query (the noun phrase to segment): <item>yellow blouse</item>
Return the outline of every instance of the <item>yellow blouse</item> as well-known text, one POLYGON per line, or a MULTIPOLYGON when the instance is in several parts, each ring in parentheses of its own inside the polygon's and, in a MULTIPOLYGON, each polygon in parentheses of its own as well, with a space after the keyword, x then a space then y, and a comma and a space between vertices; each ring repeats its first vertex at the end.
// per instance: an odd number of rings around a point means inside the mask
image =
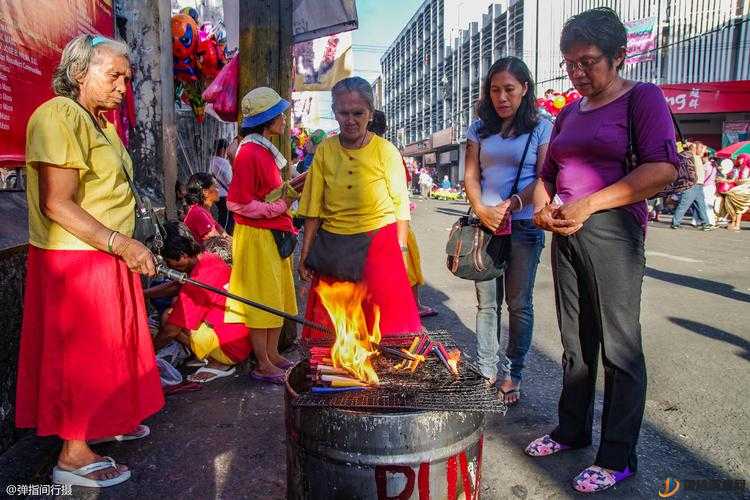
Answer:
POLYGON ((322 229, 337 234, 354 234, 378 229, 399 220, 410 220, 408 190, 402 157, 394 145, 379 136, 374 136, 368 144, 361 149, 351 150, 343 148, 337 136, 326 139, 318 146, 305 182, 298 212, 300 216, 322 218, 322 229))
POLYGON ((27 182, 27 196, 29 215, 29 243, 39 248, 61 250, 92 250, 94 249, 45 216, 40 209, 38 165, 45 164, 78 170, 79 182, 76 201, 82 208, 107 227, 131 237, 135 222, 134 206, 135 201, 122 169, 123 163, 132 179, 133 172, 131 160, 117 134, 114 126, 109 122, 103 130, 107 137, 103 137, 96 129, 89 115, 72 100, 62 97, 55 97, 39 106, 32 115, 27 125, 26 148, 27 182))

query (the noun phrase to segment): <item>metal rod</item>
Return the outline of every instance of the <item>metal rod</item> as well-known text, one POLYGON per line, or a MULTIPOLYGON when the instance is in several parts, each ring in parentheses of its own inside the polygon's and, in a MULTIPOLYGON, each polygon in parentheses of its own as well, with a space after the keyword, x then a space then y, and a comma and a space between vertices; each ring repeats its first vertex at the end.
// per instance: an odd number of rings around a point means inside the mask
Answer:
POLYGON ((242 303, 269 313, 329 334, 335 334, 332 330, 322 325, 310 321, 250 300, 227 291, 189 278, 187 274, 168 267, 162 264, 157 264, 157 272, 166 277, 183 284, 188 284, 211 291, 218 294, 232 299, 242 303))

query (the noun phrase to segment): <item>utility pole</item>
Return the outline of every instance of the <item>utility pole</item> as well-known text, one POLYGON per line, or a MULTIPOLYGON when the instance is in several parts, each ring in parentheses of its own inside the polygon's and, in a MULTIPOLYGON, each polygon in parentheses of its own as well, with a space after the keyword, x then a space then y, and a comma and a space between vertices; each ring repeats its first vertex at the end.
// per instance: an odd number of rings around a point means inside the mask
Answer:
MULTIPOLYGON (((291 102, 292 68, 292 0, 239 0, 239 24, 240 32, 239 47, 240 67, 238 99, 241 100, 246 93, 256 87, 267 86, 277 91, 281 97, 291 102)), ((287 124, 285 132, 280 138, 274 138, 273 142, 287 159, 291 161, 291 143, 290 139, 291 109, 287 113, 287 124)), ((240 106, 238 102, 238 126, 242 119, 240 106)), ((288 177, 289 165, 284 171, 284 178, 288 177)))
MULTIPOLYGON (((240 61, 238 99, 238 128, 242 120, 241 99, 250 90, 263 86, 272 88, 283 98, 291 103, 293 30, 292 25, 293 0, 239 0, 239 55, 240 61)), ((279 137, 274 137, 273 142, 289 162, 281 174, 284 179, 288 179, 291 167, 291 138, 290 133, 292 110, 288 109, 285 132, 279 137)), ((295 323, 284 319, 279 348, 282 349, 297 340, 297 328, 295 323)))

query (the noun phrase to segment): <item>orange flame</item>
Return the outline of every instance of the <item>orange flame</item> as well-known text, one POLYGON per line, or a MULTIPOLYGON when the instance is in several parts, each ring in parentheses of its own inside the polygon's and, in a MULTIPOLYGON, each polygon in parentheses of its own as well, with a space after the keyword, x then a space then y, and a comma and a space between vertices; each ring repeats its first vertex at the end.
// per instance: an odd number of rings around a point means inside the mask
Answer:
POLYGON ((461 350, 455 349, 448 352, 448 356, 447 361, 450 368, 454 375, 458 375, 458 364, 461 354, 461 350))
POLYGON ((377 352, 373 344, 379 344, 381 337, 379 325, 380 313, 378 307, 374 307, 374 320, 372 332, 369 332, 362 304, 367 295, 366 285, 347 282, 340 282, 328 284, 321 281, 316 290, 324 307, 328 313, 334 326, 336 339, 331 351, 331 356, 334 367, 345 369, 355 377, 364 382, 377 385, 379 380, 370 359, 377 352))

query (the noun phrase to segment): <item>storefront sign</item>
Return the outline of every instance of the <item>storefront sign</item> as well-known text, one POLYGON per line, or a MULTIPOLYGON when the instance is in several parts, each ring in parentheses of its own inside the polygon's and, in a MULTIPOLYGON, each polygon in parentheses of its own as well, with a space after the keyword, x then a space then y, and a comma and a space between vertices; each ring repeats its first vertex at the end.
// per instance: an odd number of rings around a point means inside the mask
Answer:
POLYGON ((437 148, 451 144, 453 139, 453 129, 454 128, 450 127, 439 131, 432 134, 432 143, 434 148, 437 148))
POLYGON ((96 33, 112 37, 114 30, 114 24, 111 0, 1 0, 0 5, 0 166, 18 166, 24 164, 25 135, 28 118, 38 105, 53 96, 51 84, 53 72, 59 62, 63 48, 70 39, 81 33, 96 33))
POLYGON ((424 155, 424 163, 428 165, 432 165, 436 164, 436 153, 432 152, 434 153, 428 153, 424 155))
POLYGON ((723 122, 722 139, 722 148, 743 141, 750 140, 750 122, 723 122))
POLYGON ((407 145, 403 150, 402 153, 404 156, 421 154, 427 150, 431 150, 433 147, 431 138, 407 145))
POLYGON ((627 31, 627 43, 625 64, 631 64, 641 62, 651 61, 655 59, 655 51, 653 51, 656 45, 656 17, 650 17, 623 23, 627 31))
POLYGON ((672 84, 660 85, 673 114, 724 113, 750 112, 750 81, 729 81, 727 82, 720 82, 689 84, 672 84))

